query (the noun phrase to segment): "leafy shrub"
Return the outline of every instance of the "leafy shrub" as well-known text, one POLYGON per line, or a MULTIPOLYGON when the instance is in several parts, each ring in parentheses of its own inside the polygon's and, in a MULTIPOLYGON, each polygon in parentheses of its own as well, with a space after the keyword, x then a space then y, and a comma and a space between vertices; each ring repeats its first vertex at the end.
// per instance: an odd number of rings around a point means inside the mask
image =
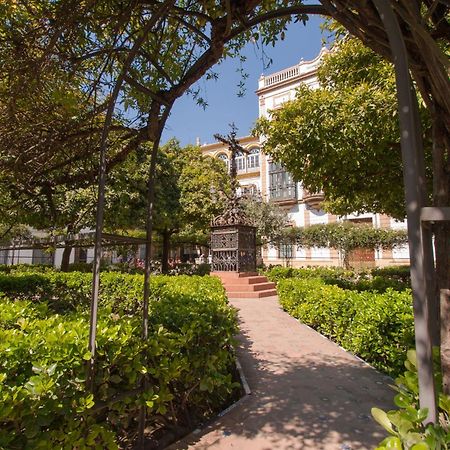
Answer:
POLYGON ((350 277, 354 276, 354 272, 338 267, 313 267, 297 268, 277 266, 273 266, 268 270, 264 272, 270 281, 276 282, 282 279, 291 278, 296 278, 307 279, 314 278, 333 277, 337 278, 338 276, 343 277, 350 277))
POLYGON ((277 288, 281 305, 287 312, 375 366, 388 374, 395 375, 401 370, 403 357, 406 352, 414 343, 412 301, 410 291, 397 292, 388 288, 385 293, 367 292, 359 292, 352 290, 346 290, 334 285, 328 285, 321 279, 298 279, 292 278, 279 281, 277 288))
POLYGON ((399 272, 397 267, 391 271, 383 269, 374 269, 370 272, 362 271, 356 272, 337 267, 321 267, 293 268, 279 267, 272 268, 264 274, 272 281, 276 282, 282 279, 291 278, 307 279, 314 278, 321 278, 325 284, 340 286, 343 289, 355 290, 360 292, 365 291, 385 292, 388 288, 398 291, 403 291, 410 287, 409 278, 405 276, 405 272, 403 269, 399 272), (403 273, 402 277, 396 276, 397 273, 403 273))
POLYGON ((170 275, 177 275, 182 274, 193 275, 197 275, 201 276, 210 274, 211 269, 211 265, 207 263, 196 264, 186 263, 177 264, 173 269, 172 268, 169 272, 170 275))
POLYGON ((93 267, 92 263, 77 262, 75 263, 70 263, 68 266, 68 272, 74 272, 91 273, 93 269, 93 267))
POLYGON ((315 329, 328 337, 338 341, 341 336, 349 326, 354 314, 354 299, 355 293, 351 292, 347 292, 335 286, 326 286, 321 279, 311 279, 309 280, 284 280, 279 283, 278 292, 281 304, 287 312, 315 329))
POLYGON ((99 314, 94 395, 87 393, 85 387, 85 360, 91 357, 86 350, 89 330, 89 298, 91 279, 90 274, 53 272, 40 274, 13 274, 9 283, 3 274, 0 279, 0 336, 0 448, 16 449, 29 448, 115 448, 135 429, 139 406, 145 403, 151 420, 175 427, 185 425, 189 420, 201 417, 219 407, 235 388, 231 375, 233 337, 237 330, 236 313, 226 303, 226 297, 219 280, 211 277, 154 277, 151 284, 149 340, 141 341, 141 320, 137 312, 142 294, 143 276, 112 273, 101 273, 101 303, 99 314), (145 393, 136 389, 141 376, 146 376, 150 387, 145 393))
POLYGON ((403 282, 402 280, 386 278, 380 276, 368 277, 366 275, 359 277, 350 277, 348 278, 340 276, 324 276, 323 280, 326 284, 335 285, 345 289, 354 290, 359 292, 368 291, 373 291, 382 293, 390 289, 401 292, 410 287, 410 285, 403 282))
POLYGON ((34 272, 32 273, 41 272, 45 272, 54 271, 53 265, 45 264, 32 264, 20 263, 22 264, 6 265, 0 265, 0 272, 7 273, 13 273, 34 272))
MULTIPOLYGON (((57 312, 69 309, 73 310, 78 306, 85 307, 89 305, 92 286, 92 275, 88 273, 73 272, 67 273, 55 271, 51 271, 43 273, 15 272, 8 275, 0 274, 0 291, 14 298, 32 298, 36 301, 48 301, 57 312)), ((110 305, 122 310, 132 311, 137 309, 142 299, 142 291, 143 277, 139 275, 132 275, 116 273, 101 272, 101 280, 100 299, 101 305, 110 305)))
POLYGON ((396 379, 396 389, 398 393, 393 400, 400 409, 385 412, 377 408, 372 408, 372 414, 374 418, 390 435, 381 442, 376 450, 385 450, 389 449, 408 450, 448 449, 450 444, 450 397, 442 393, 442 381, 440 376, 439 351, 434 351, 434 364, 435 384, 437 388, 438 402, 438 419, 437 424, 423 424, 429 412, 425 409, 420 409, 416 354, 415 350, 408 350, 407 359, 405 363, 406 371, 396 379))
MULTIPOLYGON (((179 263, 167 273, 170 275, 197 275, 201 276, 209 274, 211 269, 210 264, 205 263, 201 264, 183 263, 179 263)), ((102 264, 101 269, 102 271, 127 273, 132 274, 144 274, 144 265, 142 261, 140 261, 137 267, 132 264, 124 263, 102 264)), ((92 272, 92 263, 73 263, 69 265, 69 272, 77 271, 78 272, 88 273, 92 272)), ((150 265, 152 274, 161 274, 161 266, 160 261, 151 261, 150 265)))
POLYGON ((370 271, 373 276, 379 276, 385 278, 401 280, 405 283, 410 283, 410 266, 405 265, 403 266, 392 266, 380 268, 375 268, 370 271))

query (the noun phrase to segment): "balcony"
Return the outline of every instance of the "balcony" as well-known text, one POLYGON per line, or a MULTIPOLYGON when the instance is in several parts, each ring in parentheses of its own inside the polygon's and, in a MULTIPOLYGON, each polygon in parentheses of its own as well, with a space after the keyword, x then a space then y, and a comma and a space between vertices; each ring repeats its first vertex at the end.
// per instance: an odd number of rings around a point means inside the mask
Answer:
POLYGON ((322 192, 316 193, 311 193, 305 189, 303 189, 303 194, 302 199, 303 203, 304 203, 310 207, 316 209, 320 209, 321 205, 321 204, 324 200, 324 195, 322 192))

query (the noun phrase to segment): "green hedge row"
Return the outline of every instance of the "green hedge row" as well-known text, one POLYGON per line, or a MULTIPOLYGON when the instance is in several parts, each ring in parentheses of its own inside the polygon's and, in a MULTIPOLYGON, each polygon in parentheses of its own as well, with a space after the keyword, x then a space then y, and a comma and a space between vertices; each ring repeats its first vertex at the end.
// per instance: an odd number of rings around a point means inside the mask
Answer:
POLYGON ((139 405, 146 404, 150 427, 182 428, 220 407, 236 387, 230 372, 233 362, 233 337, 237 330, 236 312, 227 305, 225 293, 218 279, 207 277, 153 277, 152 296, 150 307, 150 330, 148 342, 141 341, 141 319, 138 313, 142 292, 142 276, 108 273, 102 275, 101 305, 99 311, 95 389, 94 396, 87 393, 85 387, 85 360, 90 358, 87 348, 89 328, 89 297, 91 276, 87 274, 47 272, 0 276, 0 448, 15 449, 85 448, 110 449, 127 447, 136 428, 139 405), (143 393, 137 389, 140 377, 148 376, 150 389, 143 393))
MULTIPOLYGON (((48 301, 58 312, 75 309, 77 306, 89 306, 92 284, 92 274, 88 273, 71 272, 67 273, 50 270, 45 272, 12 272, 8 274, 0 273, 0 291, 11 297, 27 299, 31 297, 39 301, 48 301)), ((102 272, 100 278, 100 305, 108 305, 119 312, 131 313, 140 309, 142 305, 143 287, 143 275, 112 272, 102 272)), ((167 296, 169 291, 174 290, 209 296, 214 289, 223 294, 223 289, 215 277, 186 276, 172 277, 159 275, 151 277, 151 297, 158 300, 161 295, 167 296)))
POLYGON ((24 272, 45 272, 54 271, 54 266, 47 264, 18 264, 10 265, 0 264, 0 273, 24 272))
MULTIPOLYGON (((178 263, 175 267, 169 270, 169 275, 197 275, 201 276, 210 274, 211 268, 210 264, 204 263, 200 264, 182 263, 178 263)), ((55 268, 51 265, 41 264, 22 264, 8 265, 0 264, 0 273, 47 272, 54 272, 55 268)), ((126 263, 118 263, 110 264, 102 260, 100 268, 102 272, 119 272, 133 274, 144 274, 144 267, 135 267, 126 263)), ((78 262, 69 264, 68 272, 75 272, 92 273, 93 268, 91 263, 78 262)), ((153 260, 150 265, 152 274, 161 274, 161 262, 153 260)))
POLYGON ((339 286, 344 289, 355 290, 360 292, 367 291, 385 292, 388 288, 398 291, 403 291, 410 287, 409 267, 400 267, 378 268, 367 271, 363 271, 357 272, 341 268, 321 267, 295 268, 283 267, 275 266, 264 273, 272 281, 277 282, 283 279, 294 278, 303 279, 320 278, 326 284, 339 286))
POLYGON ((407 350, 414 346, 414 335, 412 302, 410 289, 400 292, 388 289, 383 293, 371 292, 367 291, 359 292, 352 290, 346 290, 334 285, 328 285, 322 280, 317 278, 303 279, 290 278, 279 280, 277 288, 281 305, 290 314, 360 357, 382 371, 394 376, 400 373, 403 367, 403 361, 407 350))
POLYGON ((263 272, 270 280, 270 281, 277 282, 282 279, 291 278, 303 278, 301 279, 320 278, 325 276, 346 277, 350 277, 354 276, 355 272, 338 267, 307 267, 297 268, 277 266, 274 266, 263 272))

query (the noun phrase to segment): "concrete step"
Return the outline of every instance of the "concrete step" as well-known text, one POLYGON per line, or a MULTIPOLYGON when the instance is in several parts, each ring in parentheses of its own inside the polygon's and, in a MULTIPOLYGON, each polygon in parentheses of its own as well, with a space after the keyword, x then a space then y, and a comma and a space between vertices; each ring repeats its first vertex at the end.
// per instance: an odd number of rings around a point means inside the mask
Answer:
POLYGON ((210 275, 217 276, 222 279, 230 279, 245 278, 249 277, 258 276, 258 272, 238 272, 218 271, 214 271, 210 273, 212 274, 210 275))
POLYGON ((275 283, 271 282, 260 282, 262 283, 246 284, 232 284, 224 283, 224 286, 227 292, 237 292, 241 291, 246 292, 267 290, 271 289, 275 289, 275 283))
POLYGON ((247 298, 251 299, 256 298, 260 298, 276 296, 278 292, 274 289, 267 289, 269 290, 257 291, 246 291, 230 292, 228 293, 228 297, 233 299, 242 298, 247 298))
POLYGON ((210 274, 219 277, 226 291, 229 298, 259 298, 275 296, 277 295, 274 282, 269 282, 265 276, 259 275, 255 272, 213 272, 210 274))
POLYGON ((239 283, 246 284, 255 284, 264 283, 268 282, 268 281, 267 277, 260 275, 256 276, 251 276, 243 278, 239 278, 238 281, 239 283))
POLYGON ((217 271, 216 273, 211 274, 217 276, 221 279, 221 281, 225 283, 236 284, 240 283, 245 284, 253 284, 263 282, 267 282, 268 280, 266 276, 260 275, 237 276, 241 274, 223 275, 217 275, 217 271))

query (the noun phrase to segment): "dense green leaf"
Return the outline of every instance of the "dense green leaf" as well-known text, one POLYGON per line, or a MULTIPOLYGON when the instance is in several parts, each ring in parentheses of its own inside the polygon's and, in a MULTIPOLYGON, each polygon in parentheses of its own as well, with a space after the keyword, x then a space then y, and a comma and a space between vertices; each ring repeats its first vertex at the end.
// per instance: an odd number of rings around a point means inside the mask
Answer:
POLYGON ((140 309, 143 283, 143 276, 102 272, 97 342, 95 390, 94 395, 87 395, 85 387, 85 359, 90 359, 91 353, 86 351, 89 332, 89 293, 92 279, 90 274, 47 272, 16 272, 0 276, 0 402, 0 446, 8 448, 118 448, 118 442, 135 432, 136 422, 130 418, 137 416, 139 404, 146 403, 149 415, 162 414, 170 425, 185 421, 188 414, 192 420, 201 420, 222 405, 236 388, 230 375, 233 359, 232 349, 237 328, 235 311, 226 304, 225 293, 218 278, 209 277, 153 277, 151 283, 150 328, 148 341, 141 341, 140 309), (148 378, 149 390, 140 394, 134 390, 143 373, 148 378), (99 411, 95 408, 100 404, 108 405, 99 411))

